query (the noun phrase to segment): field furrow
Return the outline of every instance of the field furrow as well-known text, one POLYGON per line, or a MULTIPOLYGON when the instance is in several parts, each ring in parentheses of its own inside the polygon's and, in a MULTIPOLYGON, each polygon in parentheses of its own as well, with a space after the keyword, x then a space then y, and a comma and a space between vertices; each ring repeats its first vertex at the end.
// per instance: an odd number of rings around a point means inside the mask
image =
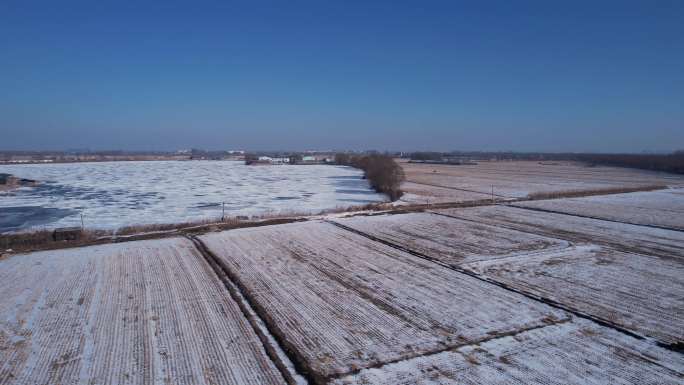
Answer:
POLYGON ((684 258, 684 233, 680 232, 573 216, 529 210, 507 206, 489 206, 485 207, 463 208, 435 210, 437 213, 477 222, 493 225, 503 229, 513 229, 554 238, 559 238, 580 243, 594 243, 608 246, 624 251, 664 257, 677 257, 684 258))
POLYGON ((668 384, 681 384, 684 379, 684 367, 680 354, 669 351, 581 319, 535 329, 473 345, 466 346, 432 355, 420 357, 367 370, 337 379, 334 384, 341 385, 374 384, 378 385, 479 384, 505 385, 514 384, 564 385, 641 384, 663 385, 668 384))
MULTIPOLYGON (((568 162, 550 162, 545 163, 532 161, 499 162, 478 161, 476 165, 453 165, 410 163, 401 162, 410 191, 414 185, 433 186, 441 190, 440 195, 447 198, 450 194, 444 189, 454 188, 453 201, 460 201, 464 199, 463 191, 488 195, 493 191, 496 196, 514 198, 523 198, 531 194, 542 193, 558 193, 570 191, 641 187, 645 186, 662 185, 677 187, 684 187, 684 178, 680 175, 617 167, 588 167, 582 163, 568 162)), ((432 197, 433 193, 429 190, 422 191, 413 189, 410 194, 432 197)), ((482 199, 475 197, 469 200, 482 199)), ((420 200, 416 197, 411 199, 420 200)))
POLYGON ((411 214, 358 217, 334 220, 338 223, 369 235, 406 248, 453 266, 475 261, 513 257, 546 251, 559 250, 569 246, 568 242, 561 240, 514 230, 498 228, 484 223, 478 223, 427 213, 409 213, 411 214))
POLYGON ((358 370, 488 339, 495 336, 569 319, 567 313, 416 257, 324 222, 307 222, 285 225, 246 229, 203 235, 200 239, 221 261, 253 303, 270 328, 319 383, 358 370))
POLYGON ((0 313, 7 316, 0 321, 0 384, 75 383, 120 384, 216 384, 283 384, 284 380, 267 355, 252 328, 210 267, 187 239, 168 239, 125 243, 19 255, 0 261, 0 313))
POLYGON ((501 260, 475 262, 464 265, 467 269, 513 288, 561 303, 566 306, 613 324, 656 339, 666 344, 684 342, 684 263, 680 260, 626 253, 592 245, 584 245, 561 251, 501 260))
POLYGON ((684 230, 684 195, 677 193, 677 190, 663 190, 661 191, 638 192, 630 193, 588 197, 519 202, 514 205, 521 207, 545 210, 627 223, 668 228, 679 230, 684 230))

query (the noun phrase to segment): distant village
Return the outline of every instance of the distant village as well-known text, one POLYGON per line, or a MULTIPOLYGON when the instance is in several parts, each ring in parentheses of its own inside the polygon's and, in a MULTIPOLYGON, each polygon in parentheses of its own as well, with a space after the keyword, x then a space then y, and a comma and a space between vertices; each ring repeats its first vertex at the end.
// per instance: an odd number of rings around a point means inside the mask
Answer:
POLYGON ((289 155, 281 156, 255 155, 250 154, 245 157, 245 164, 250 165, 270 165, 305 164, 303 165, 312 164, 331 164, 335 162, 335 157, 333 153, 319 154, 302 154, 298 153, 289 155))
POLYGON ((279 152, 248 152, 241 150, 212 151, 195 149, 189 149, 169 152, 142 152, 120 151, 91 151, 85 150, 63 151, 0 151, 0 164, 30 164, 53 163, 96 162, 127 161, 171 161, 211 160, 242 161, 249 165, 315 164, 328 164, 334 162, 334 152, 329 151, 279 152))

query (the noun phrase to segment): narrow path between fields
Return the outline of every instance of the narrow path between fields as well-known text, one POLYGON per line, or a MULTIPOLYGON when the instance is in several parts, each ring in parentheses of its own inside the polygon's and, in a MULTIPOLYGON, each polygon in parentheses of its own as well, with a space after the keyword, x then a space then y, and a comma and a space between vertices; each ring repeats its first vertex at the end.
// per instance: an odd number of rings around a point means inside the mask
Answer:
MULTIPOLYGON (((618 240, 613 239, 609 240, 594 237, 588 238, 584 235, 578 232, 574 233, 565 233, 553 232, 549 234, 543 232, 528 230, 516 226, 500 223, 486 222, 453 214, 449 214, 431 210, 424 212, 436 215, 477 224, 485 224, 502 229, 517 231, 528 234, 546 236, 566 241, 573 245, 579 243, 594 244, 629 253, 646 254, 664 258, 673 258, 673 256, 665 250, 650 248, 646 251, 641 249, 636 249, 631 245, 626 245, 618 240)), ((498 206, 523 209, 512 205, 502 204, 498 206)), ((604 221, 603 219, 585 218, 600 221, 604 221)))
MULTIPOLYGON (((546 324, 523 328, 504 333, 498 334, 461 344, 455 344, 442 348, 392 360, 388 360, 344 373, 341 373, 330 377, 329 380, 331 380, 357 374, 365 370, 382 368, 387 365, 414 360, 417 358, 434 356, 449 351, 455 351, 464 347, 475 346, 499 339, 509 337, 514 337, 520 334, 563 324, 572 321, 571 317, 560 320, 549 320, 546 324)), ((662 368, 670 370, 669 368, 664 367, 662 368)))
POLYGON ((680 232, 684 232, 684 229, 675 228, 664 226, 645 224, 636 223, 605 218, 596 216, 592 216, 566 212, 555 210, 545 209, 533 207, 520 206, 512 204, 506 206, 524 210, 566 215, 576 217, 599 220, 616 223, 624 224, 647 227, 652 228, 675 231, 680 232))
MULTIPOLYGON (((622 333, 641 340, 647 339, 647 338, 630 330, 614 324, 609 321, 567 306, 559 302, 518 289, 509 286, 505 284, 480 275, 466 269, 451 265, 429 256, 415 251, 406 247, 385 240, 336 222, 332 221, 325 221, 345 230, 358 234, 372 240, 386 245, 439 265, 457 272, 500 287, 512 292, 520 294, 526 297, 543 303, 558 309, 566 311, 578 317, 592 321, 602 326, 608 327, 622 333)), ((668 347, 670 345, 658 341, 661 346, 668 347)))
POLYGON ((245 318, 249 321, 264 347, 269 357, 290 385, 303 385, 316 382, 308 376, 308 371, 303 368, 299 359, 289 350, 283 347, 285 346, 275 333, 271 332, 268 323, 264 321, 264 315, 258 312, 258 308, 235 279, 234 275, 206 246, 200 239, 194 236, 187 236, 200 254, 207 261, 226 287, 234 301, 238 304, 245 318))
POLYGON ((435 184, 420 182, 415 181, 407 179, 406 182, 423 185, 442 188, 455 190, 460 191, 476 193, 490 196, 493 195, 500 198, 505 198, 507 199, 512 198, 516 198, 503 195, 495 194, 490 193, 492 192, 485 192, 474 190, 454 187, 452 186, 447 186, 435 184))

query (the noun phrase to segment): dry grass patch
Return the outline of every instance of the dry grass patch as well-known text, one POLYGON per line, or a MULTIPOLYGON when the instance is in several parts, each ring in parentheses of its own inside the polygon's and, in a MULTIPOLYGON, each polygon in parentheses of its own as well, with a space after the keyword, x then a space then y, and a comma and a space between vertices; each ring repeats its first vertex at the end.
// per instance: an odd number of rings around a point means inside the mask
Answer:
POLYGON ((580 197, 602 195, 606 195, 626 193, 646 191, 652 191, 666 189, 667 185, 644 185, 644 186, 605 188, 581 190, 580 189, 574 190, 553 191, 543 192, 537 192, 528 194, 527 199, 532 200, 554 199, 580 197))

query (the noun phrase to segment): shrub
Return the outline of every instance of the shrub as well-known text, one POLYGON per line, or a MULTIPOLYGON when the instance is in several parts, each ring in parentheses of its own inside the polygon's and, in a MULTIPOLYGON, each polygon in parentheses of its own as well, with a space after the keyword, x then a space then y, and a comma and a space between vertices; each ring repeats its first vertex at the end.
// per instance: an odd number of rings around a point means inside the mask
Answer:
POLYGON ((351 166, 360 169, 364 171, 364 176, 369 182, 371 186, 375 191, 386 194, 393 202, 401 197, 402 193, 400 186, 404 180, 405 176, 402 168, 395 162, 393 158, 387 155, 375 154, 359 156, 352 156, 348 154, 337 154, 334 161, 338 164, 351 166))

